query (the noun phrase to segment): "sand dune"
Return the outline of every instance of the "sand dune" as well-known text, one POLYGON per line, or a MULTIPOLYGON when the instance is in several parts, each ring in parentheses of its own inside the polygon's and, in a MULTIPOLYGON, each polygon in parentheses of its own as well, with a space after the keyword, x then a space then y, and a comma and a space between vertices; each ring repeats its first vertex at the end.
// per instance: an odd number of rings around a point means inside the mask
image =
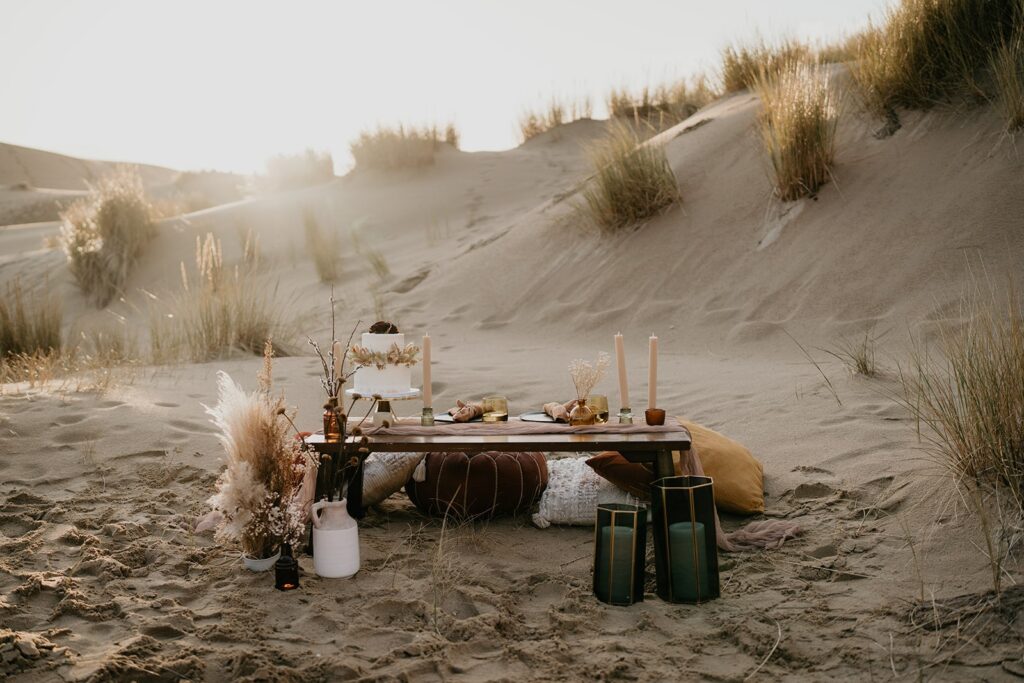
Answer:
MULTIPOLYGON (((590 598, 591 529, 532 529, 524 518, 450 530, 445 565, 435 564, 441 525, 421 517, 399 493, 361 525, 365 569, 350 582, 315 578, 307 557, 301 594, 278 594, 264 577, 242 571, 234 552, 190 531, 219 469, 219 450, 200 404, 214 401, 214 373, 222 367, 251 387, 259 359, 129 370, 106 394, 7 391, 0 399, 0 609, 4 626, 53 643, 21 678, 434 680, 591 679, 678 680, 686 676, 738 681, 759 667, 766 678, 816 680, 920 675, 952 680, 1000 678, 1020 649, 992 633, 982 651, 950 646, 951 630, 929 631, 909 622, 907 605, 924 594, 938 599, 986 589, 989 568, 951 486, 922 451, 909 416, 888 398, 897 389, 892 371, 875 381, 851 376, 837 363, 824 363, 842 405, 785 332, 812 348, 872 326, 889 331, 879 354, 891 371, 910 330, 928 333, 957 320, 959 295, 981 266, 998 284, 1019 274, 1024 250, 1024 179, 1014 147, 999 139, 1000 122, 989 109, 907 115, 898 134, 879 141, 870 123, 850 117, 841 127, 837 176, 815 198, 782 206, 772 200, 753 125, 758 101, 743 93, 717 102, 663 134, 684 202, 633 233, 602 239, 572 219, 573 194, 589 172, 581 144, 601 134, 603 123, 586 121, 564 126, 507 152, 442 152, 434 166, 399 172, 355 172, 324 186, 248 199, 164 221, 130 281, 125 299, 98 312, 72 286, 58 252, 35 253, 15 229, 0 232, 0 284, 19 276, 59 289, 69 330, 122 318, 145 342, 148 305, 177 287, 181 262, 191 263, 196 237, 211 231, 223 241, 226 263, 236 263, 248 229, 260 237, 265 281, 290 305, 292 335, 326 337, 328 285, 319 282, 304 245, 304 212, 346 236, 338 291, 343 326, 373 317, 378 303, 412 338, 428 330, 434 339, 437 405, 498 391, 520 412, 568 395, 567 362, 611 347, 614 332, 625 332, 635 398, 645 392, 645 337, 653 330, 661 337, 664 405, 744 442, 765 464, 768 515, 800 520, 806 536, 779 551, 723 556, 723 599, 701 607, 670 606, 653 599, 630 609, 610 608, 590 598), (354 249, 350 233, 385 256, 391 274, 379 276, 354 249)), ((302 356, 279 360, 277 381, 305 425, 316 424, 320 404, 314 359, 302 356)), ((22 182, 7 168, 0 182, 22 182)))

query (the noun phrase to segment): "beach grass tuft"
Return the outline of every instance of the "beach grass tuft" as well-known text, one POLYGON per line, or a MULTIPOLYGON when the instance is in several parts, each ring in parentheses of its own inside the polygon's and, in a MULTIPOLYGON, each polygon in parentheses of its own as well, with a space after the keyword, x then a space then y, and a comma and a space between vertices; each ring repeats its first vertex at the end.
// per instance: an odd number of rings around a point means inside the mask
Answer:
POLYGON ((1010 42, 1024 19, 1024 4, 1017 0, 904 0, 888 9, 881 24, 868 27, 859 43, 858 57, 852 64, 852 74, 865 108, 876 115, 890 118, 897 108, 926 109, 941 103, 960 100, 981 101, 986 98, 986 85, 993 47, 1010 42))
POLYGON ((715 99, 719 94, 705 76, 701 75, 690 81, 684 79, 653 85, 646 85, 639 89, 617 88, 609 92, 605 102, 610 116, 631 119, 637 124, 645 123, 653 130, 661 130, 682 121, 715 99))
POLYGON ((774 192, 782 201, 791 201, 813 194, 830 178, 835 154, 835 135, 839 114, 839 107, 826 70, 818 65, 796 61, 775 74, 761 73, 754 84, 763 106, 759 119, 760 137, 770 160, 774 192))
POLYGON ((994 78, 995 100, 1006 122, 1006 130, 1012 133, 1024 128, 1024 25, 1010 39, 1002 43, 995 49, 991 61, 991 68, 994 78))
POLYGON ((589 152, 594 172, 583 191, 583 201, 577 205, 577 209, 604 232, 614 232, 636 224, 656 215, 680 199, 680 191, 662 145, 642 143, 633 127, 620 121, 612 121, 607 136, 591 146, 589 152))
POLYGON ((155 234, 153 205, 147 197, 138 171, 128 167, 120 167, 113 173, 99 180, 90 190, 89 195, 71 204, 61 215, 61 242, 67 257, 70 271, 83 293, 100 307, 104 307, 116 296, 121 294, 130 272, 140 256, 145 245, 155 234))
POLYGON ((298 154, 274 156, 266 162, 266 171, 264 175, 256 179, 257 188, 264 191, 277 191, 297 189, 327 183, 335 178, 333 157, 329 152, 318 152, 312 149, 308 149, 298 154))
POLYGON ((814 52, 809 46, 794 39, 784 39, 774 43, 767 42, 763 39, 758 39, 749 43, 732 45, 725 48, 722 53, 721 78, 725 92, 730 93, 752 88, 761 81, 773 78, 794 63, 803 62, 814 62, 817 58, 814 52))
POLYGON ((321 282, 332 283, 337 281, 340 276, 341 244, 341 234, 335 230, 323 230, 312 211, 307 210, 304 214, 304 224, 306 245, 307 251, 312 259, 321 282))
POLYGON ((171 362, 184 359, 194 362, 203 362, 241 352, 258 355, 262 353, 267 339, 275 339, 275 354, 286 355, 288 348, 286 317, 283 308, 278 301, 276 287, 270 287, 250 270, 241 268, 225 269, 221 261, 219 241, 208 234, 206 240, 198 241, 196 270, 198 275, 190 280, 182 263, 182 289, 165 302, 156 302, 150 313, 150 330, 151 352, 154 362, 171 362))
POLYGON ((592 118, 593 112, 592 100, 588 97, 571 100, 563 100, 553 96, 542 108, 526 110, 520 117, 518 124, 521 141, 525 142, 541 134, 554 129, 561 125, 579 120, 592 118))
POLYGON ((962 305, 966 323, 958 330, 942 332, 937 356, 918 345, 912 354, 909 368, 899 371, 903 392, 901 402, 911 413, 944 466, 958 482, 998 488, 1011 499, 1019 517, 1024 517, 1024 361, 1024 307, 1013 291, 1003 299, 994 294, 966 296, 962 305))
POLYGON ((59 353, 61 349, 61 327, 63 318, 60 301, 50 293, 26 292, 19 279, 7 284, 4 296, 0 298, 0 358, 16 355, 43 353, 59 353))
POLYGON ((396 127, 380 127, 373 131, 363 131, 350 145, 350 150, 357 169, 390 170, 426 166, 434 163, 436 153, 444 144, 458 149, 460 134, 454 123, 448 123, 443 130, 435 124, 421 127, 400 125, 396 127))

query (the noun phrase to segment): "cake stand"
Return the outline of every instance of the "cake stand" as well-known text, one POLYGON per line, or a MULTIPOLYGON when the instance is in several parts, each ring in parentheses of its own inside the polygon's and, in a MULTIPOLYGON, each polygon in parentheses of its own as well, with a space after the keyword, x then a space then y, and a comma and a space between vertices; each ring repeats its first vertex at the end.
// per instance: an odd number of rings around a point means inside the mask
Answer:
POLYGON ((379 427, 386 421, 396 425, 398 418, 390 404, 394 401, 414 400, 420 398, 422 392, 415 388, 404 392, 386 393, 378 393, 367 395, 358 392, 353 389, 348 389, 345 393, 354 400, 377 400, 376 411, 373 416, 373 425, 379 427))

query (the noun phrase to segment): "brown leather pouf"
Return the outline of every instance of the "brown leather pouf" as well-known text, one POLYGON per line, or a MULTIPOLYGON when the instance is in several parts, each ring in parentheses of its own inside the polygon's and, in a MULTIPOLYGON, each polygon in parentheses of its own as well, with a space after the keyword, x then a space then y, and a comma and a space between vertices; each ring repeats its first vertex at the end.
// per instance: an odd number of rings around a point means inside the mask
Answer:
POLYGON ((544 454, 537 452, 507 453, 487 452, 468 455, 464 453, 448 453, 428 453, 425 458, 426 476, 425 481, 417 482, 411 477, 406 483, 406 491, 411 501, 424 513, 430 515, 453 515, 459 517, 489 517, 528 512, 546 488, 549 475, 544 454))

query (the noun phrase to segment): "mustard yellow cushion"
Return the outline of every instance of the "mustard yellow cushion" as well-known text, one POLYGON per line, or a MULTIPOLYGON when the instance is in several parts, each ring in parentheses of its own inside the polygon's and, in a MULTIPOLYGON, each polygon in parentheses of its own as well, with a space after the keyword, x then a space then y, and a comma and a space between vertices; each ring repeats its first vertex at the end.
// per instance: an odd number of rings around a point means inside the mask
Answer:
POLYGON ((746 448, 737 442, 717 432, 679 417, 678 422, 690 432, 692 440, 705 474, 713 479, 714 499, 719 510, 746 515, 764 512, 763 466, 746 448))

